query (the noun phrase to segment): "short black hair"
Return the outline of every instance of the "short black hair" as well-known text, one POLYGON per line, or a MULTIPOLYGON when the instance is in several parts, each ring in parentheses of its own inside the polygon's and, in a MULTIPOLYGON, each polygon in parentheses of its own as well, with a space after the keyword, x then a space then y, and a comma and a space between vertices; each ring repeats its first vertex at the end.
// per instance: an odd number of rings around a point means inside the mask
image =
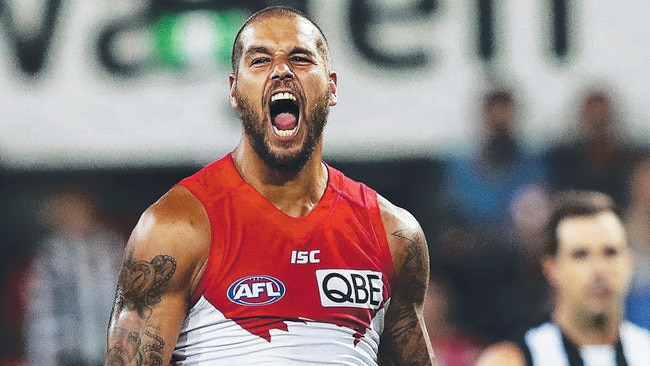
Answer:
POLYGON ((330 56, 328 42, 322 30, 315 22, 302 12, 290 7, 277 5, 279 6, 270 6, 262 9, 252 14, 243 24, 237 33, 234 40, 231 56, 231 64, 233 73, 236 75, 238 71, 238 64, 243 52, 240 36, 244 29, 257 20, 272 16, 284 16, 304 19, 311 23, 318 31, 323 39, 323 43, 316 45, 325 61, 327 69, 329 70, 331 66, 330 56))
POLYGON ((556 256, 558 252, 559 242, 557 234, 557 230, 560 222, 566 218, 584 216, 593 216, 605 212, 611 212, 616 214, 616 207, 613 200, 605 193, 593 191, 569 190, 557 192, 552 199, 552 210, 546 226, 546 255, 556 256))

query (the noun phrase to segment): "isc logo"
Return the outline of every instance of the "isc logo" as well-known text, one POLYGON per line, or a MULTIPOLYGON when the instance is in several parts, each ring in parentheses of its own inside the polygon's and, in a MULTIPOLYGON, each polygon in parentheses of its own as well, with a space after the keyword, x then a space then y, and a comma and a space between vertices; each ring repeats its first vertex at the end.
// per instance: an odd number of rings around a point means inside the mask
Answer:
POLYGON ((382 273, 374 271, 360 270, 326 269, 328 270, 317 270, 316 275, 319 287, 321 305, 325 307, 351 307, 371 309, 378 309, 382 303, 383 297, 383 288, 382 273))
POLYGON ((320 263, 320 259, 318 257, 321 251, 319 250, 313 250, 309 251, 303 250, 292 250, 291 255, 291 263, 294 264, 318 263, 320 263))
POLYGON ((270 276, 259 275, 257 276, 250 276, 242 278, 236 281, 228 288, 227 297, 233 302, 242 305, 256 306, 263 305, 267 305, 277 301, 285 295, 285 285, 280 281, 270 276))

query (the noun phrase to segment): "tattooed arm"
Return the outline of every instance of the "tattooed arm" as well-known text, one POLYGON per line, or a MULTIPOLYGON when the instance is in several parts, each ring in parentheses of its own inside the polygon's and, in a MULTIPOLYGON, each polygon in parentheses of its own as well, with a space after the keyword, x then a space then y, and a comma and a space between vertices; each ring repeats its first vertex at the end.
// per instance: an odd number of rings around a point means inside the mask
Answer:
POLYGON ((210 234, 207 217, 202 207, 185 188, 176 186, 144 212, 133 232, 126 247, 124 264, 119 277, 114 305, 108 329, 106 365, 168 365, 170 360, 180 329, 190 305, 190 295, 198 284, 208 254, 210 234))
POLYGON ((435 358, 425 326, 423 316, 423 305, 429 277, 429 261, 427 244, 422 229, 414 217, 408 212, 393 205, 384 198, 380 197, 380 205, 395 269, 396 280, 393 285, 392 296, 385 319, 385 324, 379 348, 379 362, 381 366, 396 365, 435 365, 435 358))

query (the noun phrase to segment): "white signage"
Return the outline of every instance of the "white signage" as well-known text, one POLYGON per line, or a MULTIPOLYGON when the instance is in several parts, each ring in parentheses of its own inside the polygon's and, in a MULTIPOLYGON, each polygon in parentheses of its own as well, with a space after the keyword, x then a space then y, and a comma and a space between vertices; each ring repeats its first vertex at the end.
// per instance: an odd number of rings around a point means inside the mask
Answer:
MULTIPOLYGON (((647 0, 618 0, 541 2, 533 0, 486 1, 487 8, 480 9, 475 1, 390 1, 382 0, 291 1, 286 2, 302 8, 322 26, 329 40, 339 78, 339 104, 333 108, 326 131, 325 153, 327 157, 364 159, 445 154, 472 146, 477 126, 477 98, 491 75, 503 76, 516 86, 522 106, 521 120, 523 137, 534 147, 543 146, 571 128, 579 91, 590 82, 604 82, 614 88, 624 124, 638 143, 650 140, 650 28, 647 20, 650 4, 647 0)), ((129 165, 207 163, 235 147, 240 137, 240 125, 228 102, 229 51, 233 33, 251 12, 241 0, 235 9, 214 1, 55 0, 3 0, 0 27, 0 158, 5 165, 20 167, 122 166, 129 165)))

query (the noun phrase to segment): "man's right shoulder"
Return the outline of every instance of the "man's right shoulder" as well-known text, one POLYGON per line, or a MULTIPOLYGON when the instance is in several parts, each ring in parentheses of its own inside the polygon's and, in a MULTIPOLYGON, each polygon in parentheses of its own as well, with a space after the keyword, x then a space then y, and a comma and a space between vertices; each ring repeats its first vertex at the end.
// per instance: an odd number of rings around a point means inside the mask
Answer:
POLYGON ((209 221, 203 205, 188 189, 180 185, 176 185, 166 193, 157 201, 144 211, 132 233, 129 244, 145 249, 156 251, 163 250, 174 251, 179 250, 195 252, 199 253, 209 249, 210 235, 209 221))
POLYGON ((209 221, 201 203, 184 187, 177 185, 172 188, 142 214, 131 235, 125 249, 125 260, 129 263, 148 263, 153 265, 157 258, 164 258, 174 265, 176 275, 171 278, 170 287, 187 293, 188 297, 197 286, 209 254, 211 239, 209 221))

